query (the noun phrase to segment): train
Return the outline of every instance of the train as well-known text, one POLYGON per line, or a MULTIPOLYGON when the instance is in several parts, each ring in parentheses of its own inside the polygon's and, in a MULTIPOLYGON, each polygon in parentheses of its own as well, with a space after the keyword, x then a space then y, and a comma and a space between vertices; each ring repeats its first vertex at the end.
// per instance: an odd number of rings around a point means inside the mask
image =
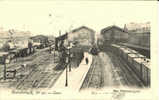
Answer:
POLYGON ((93 45, 90 49, 89 52, 93 55, 98 55, 100 51, 98 46, 97 45, 93 45))

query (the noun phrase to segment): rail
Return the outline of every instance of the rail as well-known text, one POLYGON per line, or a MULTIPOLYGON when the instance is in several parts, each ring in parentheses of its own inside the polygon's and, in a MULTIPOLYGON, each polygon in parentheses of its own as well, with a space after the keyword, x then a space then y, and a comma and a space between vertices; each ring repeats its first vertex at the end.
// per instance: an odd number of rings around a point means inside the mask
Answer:
MULTIPOLYGON (((93 59, 93 63, 91 64, 92 68, 89 69, 88 74, 86 76, 89 74, 90 74, 90 78, 88 79, 88 82, 87 81, 86 88, 89 88, 90 83, 93 77, 93 74, 95 70, 95 66, 96 64, 92 64, 97 62, 94 61, 95 58, 93 59), (90 71, 91 73, 89 73, 90 71)), ((95 57, 96 57, 96 56, 95 57)))

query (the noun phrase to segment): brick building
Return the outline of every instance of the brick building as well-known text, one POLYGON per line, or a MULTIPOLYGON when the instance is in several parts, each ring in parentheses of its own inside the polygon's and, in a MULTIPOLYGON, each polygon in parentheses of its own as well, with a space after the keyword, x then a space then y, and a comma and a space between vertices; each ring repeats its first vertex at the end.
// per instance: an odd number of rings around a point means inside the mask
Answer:
POLYGON ((68 33, 68 41, 73 43, 77 45, 75 46, 92 46, 95 42, 95 31, 94 30, 89 28, 85 26, 81 26, 81 27, 75 29, 68 33))
POLYGON ((115 43, 123 42, 127 42, 128 38, 128 32, 125 31, 121 28, 117 26, 113 25, 114 26, 110 26, 105 28, 101 30, 101 34, 104 40, 105 45, 106 44, 115 43))

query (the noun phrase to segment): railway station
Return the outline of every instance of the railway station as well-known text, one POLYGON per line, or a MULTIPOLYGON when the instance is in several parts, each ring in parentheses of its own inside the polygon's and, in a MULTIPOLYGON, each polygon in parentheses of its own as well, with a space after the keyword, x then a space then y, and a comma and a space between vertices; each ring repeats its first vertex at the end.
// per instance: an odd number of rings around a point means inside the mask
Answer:
POLYGON ((157 18, 156 14, 157 10, 157 3, 153 1, 146 2, 146 1, 137 2, 131 1, 124 1, 88 0, 64 1, 54 0, 35 2, 30 1, 24 2, 11 2, 2 0, 0 7, 1 16, 0 17, 0 100, 20 100, 29 99, 40 100, 44 99, 51 100, 62 100, 66 99, 71 100, 148 100, 155 100, 158 96, 157 89, 159 81, 157 76, 158 72, 158 57, 157 18))
POLYGON ((77 28, 57 37, 55 37, 54 41, 49 41, 48 37, 40 35, 36 37, 30 37, 33 41, 28 43, 28 47, 22 48, 18 48, 8 52, 0 52, 1 66, 2 70, 0 72, 0 87, 13 88, 20 90, 25 89, 49 89, 62 91, 67 90, 81 91, 93 88, 94 89, 99 89, 113 87, 118 87, 116 88, 125 87, 146 88, 150 88, 151 83, 150 50, 150 32, 138 33, 132 33, 127 30, 114 25, 105 28, 101 29, 100 38, 95 38, 95 32, 93 29, 83 26, 77 28), (143 42, 140 40, 142 38, 143 42))

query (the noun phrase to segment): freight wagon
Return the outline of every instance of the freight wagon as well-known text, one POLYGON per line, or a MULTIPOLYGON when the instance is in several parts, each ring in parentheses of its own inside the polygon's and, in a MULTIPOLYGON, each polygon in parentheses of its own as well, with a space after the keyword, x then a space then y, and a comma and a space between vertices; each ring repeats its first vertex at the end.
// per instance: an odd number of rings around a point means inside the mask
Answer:
POLYGON ((125 60, 129 66, 140 79, 144 84, 146 86, 150 86, 150 70, 151 72, 150 65, 150 60, 145 57, 146 56, 141 55, 137 52, 133 50, 126 47, 121 46, 113 44, 112 44, 111 48, 114 53, 115 53, 119 56, 121 56, 121 58, 125 60))

